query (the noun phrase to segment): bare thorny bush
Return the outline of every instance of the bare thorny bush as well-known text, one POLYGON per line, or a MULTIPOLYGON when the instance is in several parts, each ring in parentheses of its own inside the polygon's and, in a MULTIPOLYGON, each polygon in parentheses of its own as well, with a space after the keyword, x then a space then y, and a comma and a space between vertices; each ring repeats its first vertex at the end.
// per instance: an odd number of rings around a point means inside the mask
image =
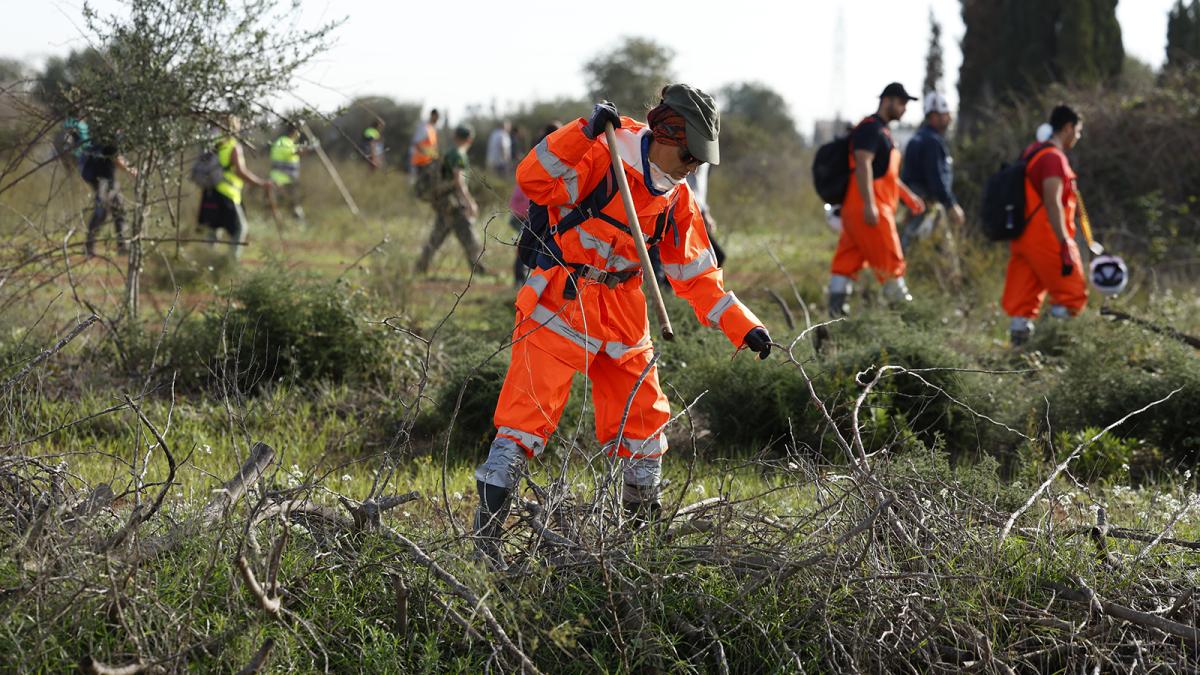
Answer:
MULTIPOLYGON (((378 465, 377 481, 361 502, 328 488, 324 475, 285 482, 280 454, 263 443, 250 443, 241 467, 200 506, 175 508, 169 498, 191 456, 170 444, 170 421, 152 422, 139 405, 153 386, 104 412, 134 414, 143 428, 124 485, 88 483, 57 460, 72 454, 25 456, 16 440, 0 459, 1 532, 21 582, 0 591, 0 607, 35 606, 48 634, 90 597, 110 630, 127 636, 119 648, 96 647, 79 655, 84 669, 96 673, 179 671, 199 659, 212 659, 246 633, 290 634, 315 667, 329 669, 335 646, 304 613, 321 600, 311 589, 319 575, 373 576, 392 588, 389 629, 405 640, 429 631, 460 636, 453 649, 500 672, 574 669, 738 671, 754 666, 780 671, 1038 672, 1061 669, 1184 671, 1197 668, 1197 604, 1174 554, 1200 549, 1200 544, 1115 526, 1099 507, 1094 526, 1067 525, 1039 505, 1087 445, 1078 446, 1015 511, 945 474, 914 466, 914 456, 864 447, 860 418, 881 381, 900 376, 926 381, 929 372, 882 364, 857 376, 861 390, 845 419, 834 419, 808 376, 807 335, 828 325, 811 326, 786 347, 786 362, 798 370, 848 464, 824 466, 793 442, 783 457, 744 459, 745 466, 772 476, 772 486, 759 494, 734 496, 731 484, 715 496, 688 504, 699 454, 688 401, 671 423, 677 449, 668 457, 690 464, 684 480, 665 489, 663 517, 647 525, 628 522, 617 505, 619 467, 579 438, 579 426, 557 439, 563 449, 526 480, 515 519, 506 528, 509 571, 490 574, 472 558, 470 526, 447 493, 420 495, 401 484, 415 442, 409 433, 422 405, 439 336, 458 303, 424 335, 394 317, 382 323, 424 346, 423 376, 406 395, 408 416, 384 454, 354 460, 378 465), (182 557, 203 570, 186 593, 162 594, 161 564, 182 557), (401 531, 389 510, 413 502, 428 507, 428 520, 414 531, 401 531), (233 617, 218 631, 191 613, 215 604, 233 617), (168 465, 163 481, 145 481, 150 462, 168 465), (305 561, 283 571, 289 550, 305 561)), ((5 397, 21 392, 16 384, 90 326, 90 318, 34 359, 0 389, 5 397)), ((217 373, 232 429, 246 436, 238 415, 246 402, 228 374, 217 373)), ((267 636, 242 672, 254 672, 267 666, 277 639, 267 636)), ((988 424, 998 423, 959 404, 988 424)))

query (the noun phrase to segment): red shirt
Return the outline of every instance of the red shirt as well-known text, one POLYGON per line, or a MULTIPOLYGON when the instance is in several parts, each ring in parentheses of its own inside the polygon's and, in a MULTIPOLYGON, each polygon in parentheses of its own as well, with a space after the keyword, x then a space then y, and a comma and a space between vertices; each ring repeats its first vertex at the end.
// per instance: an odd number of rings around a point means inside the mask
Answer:
MULTIPOLYGON (((1053 177, 1061 178, 1063 183, 1062 202, 1064 209, 1069 205, 1069 200, 1073 197, 1075 186, 1074 181, 1075 175, 1065 154, 1056 147, 1052 146, 1047 149, 1043 150, 1026 169, 1026 175, 1034 186, 1038 195, 1043 194, 1043 186, 1046 179, 1053 177)), ((1030 157, 1041 144, 1033 143, 1025 151, 1025 155, 1030 157)))

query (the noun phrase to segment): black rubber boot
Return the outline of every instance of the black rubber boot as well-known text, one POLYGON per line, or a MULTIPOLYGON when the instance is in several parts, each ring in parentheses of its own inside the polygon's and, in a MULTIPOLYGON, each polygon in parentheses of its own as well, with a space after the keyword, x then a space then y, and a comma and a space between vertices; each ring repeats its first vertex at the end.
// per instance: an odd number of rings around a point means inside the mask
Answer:
POLYGON ((510 489, 499 487, 477 480, 477 489, 480 499, 480 504, 475 516, 474 529, 474 541, 477 552, 493 571, 502 571, 507 568, 502 552, 500 537, 511 507, 510 489))
POLYGON ((830 293, 829 298, 829 314, 831 318, 838 318, 848 316, 847 293, 830 293))
POLYGON ((623 501, 622 505, 629 525, 635 529, 640 529, 659 520, 661 513, 661 503, 656 499, 649 501, 623 501))

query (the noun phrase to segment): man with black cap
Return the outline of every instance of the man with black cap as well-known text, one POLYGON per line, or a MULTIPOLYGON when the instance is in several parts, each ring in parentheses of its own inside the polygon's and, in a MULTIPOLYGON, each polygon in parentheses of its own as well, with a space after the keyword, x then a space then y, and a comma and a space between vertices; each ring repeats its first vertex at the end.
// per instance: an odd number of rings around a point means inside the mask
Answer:
POLYGON ((851 133, 849 162, 852 176, 841 210, 843 227, 832 264, 829 292, 830 314, 835 317, 845 315, 848 310, 846 301, 859 272, 868 265, 883 286, 884 298, 892 302, 906 302, 912 299, 904 279, 905 263, 896 225, 895 210, 901 198, 916 215, 924 211, 924 203, 905 186, 899 177, 901 157, 892 140, 888 125, 902 117, 909 101, 917 100, 899 82, 893 82, 882 91, 877 112, 861 121, 851 133))
POLYGON ((531 200, 530 232, 541 217, 547 234, 536 265, 517 297, 511 361, 494 414, 497 431, 488 456, 475 473, 480 500, 474 528, 478 550, 493 567, 504 567, 499 535, 510 508, 510 496, 525 471, 526 460, 541 454, 559 422, 576 372, 590 377, 594 399, 596 435, 602 448, 621 465, 625 511, 638 523, 657 514, 662 455, 668 450, 664 430, 671 412, 653 363, 641 268, 603 130, 611 123, 641 229, 649 246, 657 246, 674 293, 690 302, 701 324, 722 331, 736 349, 747 348, 766 358, 772 343, 761 321, 731 292, 727 292, 698 207, 685 178, 703 163, 719 163, 719 116, 712 97, 687 85, 675 84, 663 88, 660 103, 648 113, 647 124, 619 115, 612 102, 597 103, 589 119, 579 118, 547 136, 526 156, 517 169, 517 182, 531 200))

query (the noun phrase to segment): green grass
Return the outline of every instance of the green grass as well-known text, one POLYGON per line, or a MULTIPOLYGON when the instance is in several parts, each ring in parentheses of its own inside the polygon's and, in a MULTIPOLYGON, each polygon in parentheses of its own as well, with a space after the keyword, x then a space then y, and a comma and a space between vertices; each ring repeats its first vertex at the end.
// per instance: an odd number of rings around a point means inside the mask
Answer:
MULTIPOLYGON (((498 619, 545 672, 709 671, 715 667, 711 633, 689 634, 679 620, 718 634, 733 671, 827 671, 844 663, 827 634, 879 636, 904 605, 864 606, 862 596, 885 597, 895 587, 927 592, 917 581, 874 578, 904 546, 879 533, 874 554, 773 586, 753 586, 742 571, 694 556, 715 540, 698 534, 669 545, 645 535, 624 544, 613 568, 640 590, 630 612, 641 617, 641 631, 614 616, 613 583, 591 567, 533 565, 524 576, 502 580, 482 574, 454 530, 468 526, 475 500, 472 472, 490 437, 490 415, 505 364, 513 294, 507 275, 471 279, 456 242, 448 241, 430 279, 414 279, 410 270, 431 220, 427 207, 409 199, 404 177, 346 164, 341 170, 365 216, 352 217, 315 165, 306 173, 308 224, 277 230, 255 195, 247 198, 252 242, 238 264, 202 243, 151 244, 143 279, 143 324, 119 346, 101 324, 94 326, 9 392, 0 403, 0 446, 62 468, 68 492, 110 482, 116 492, 167 478, 166 457, 128 407, 81 421, 133 398, 182 463, 162 513, 145 526, 148 535, 192 515, 239 466, 253 441, 270 443, 280 455, 262 486, 337 507, 337 494, 353 499, 418 490, 422 497, 389 513, 384 523, 417 543, 487 600, 498 619), (238 386, 172 366, 203 343, 184 339, 210 320, 258 305, 295 332, 296 368, 238 386), (317 354, 360 338, 381 349, 343 369, 305 371, 317 354), (336 344, 327 345, 326 314, 303 314, 326 294, 350 307, 336 344), (449 417, 462 392, 463 404, 452 430, 449 417)), ((1192 450, 1184 423, 1200 372, 1194 353, 1161 337, 1091 318, 1040 331, 1033 349, 1014 353, 1004 343, 1006 323, 998 308, 1003 251, 962 240, 964 282, 950 283, 945 258, 927 241, 909 259, 916 303, 898 312, 881 307, 873 280, 860 283, 853 320, 831 327, 833 342, 819 355, 804 343, 796 348, 843 432, 856 374, 881 363, 1023 372, 1005 374, 941 373, 928 376, 957 399, 1030 437, 1024 440, 901 375, 887 380, 864 409, 864 440, 889 491, 920 490, 932 513, 960 523, 972 536, 929 542, 924 554, 940 579, 937 596, 923 606, 983 631, 1001 654, 1026 635, 995 617, 1018 600, 1042 607, 1050 602, 1041 580, 1079 577, 1106 593, 1122 593, 1142 575, 1187 583, 1189 556, 1167 546, 1122 569, 1103 568, 1084 537, 1068 538, 1065 529, 1094 524, 1096 506, 1117 526, 1157 532, 1175 520, 1172 537, 1200 538, 1195 480, 1177 460, 1192 450), (982 533, 997 530, 984 516, 1018 508, 1072 441, 1159 396, 1172 382, 1186 385, 1170 415, 1154 412, 1086 453, 1075 482, 1063 476, 1018 524, 1057 533, 1011 539, 998 547, 982 533), (1087 375, 1088 360, 1106 364, 1106 374, 1087 375)), ((489 665, 491 647, 468 642, 440 603, 447 602, 485 633, 482 620, 385 536, 365 534, 332 541, 296 524, 280 570, 288 616, 275 622, 256 610, 233 565, 245 542, 239 528, 202 532, 177 551, 129 570, 82 550, 21 549, 22 531, 0 526, 0 633, 0 651, 23 672, 62 672, 90 654, 112 663, 165 657, 230 629, 228 640, 188 661, 198 672, 236 672, 270 636, 272 672, 479 672, 489 665), (395 575, 411 588, 407 631, 396 626, 395 575), (72 574, 53 575, 56 554, 77 565, 72 574), (124 584, 128 604, 112 603, 114 584, 124 584)), ((725 554, 741 557, 757 546, 801 559, 821 548, 820 512, 829 498, 804 471, 813 460, 829 486, 849 470, 793 365, 738 355, 722 336, 699 328, 685 302, 668 297, 679 339, 662 347, 661 375, 676 411, 703 393, 692 414, 669 431, 666 502, 686 504, 717 495, 744 503, 745 511, 796 526, 790 534, 734 546, 725 554)), ((726 283, 768 323, 777 342, 789 343, 805 326, 792 283, 819 321, 834 236, 825 229, 805 188, 769 203, 737 199, 736 186, 715 180, 713 200, 727 253, 726 283), (790 330, 767 288, 784 296, 799 324, 790 330)), ((0 293, 0 383, 88 313, 75 294, 107 317, 119 314, 124 266, 72 257, 73 293, 59 255, 20 270, 0 293)), ((0 210, 3 264, 61 247, 62 233, 87 201, 82 186, 37 175, 0 210)), ((586 388, 580 377, 553 447, 532 470, 539 486, 561 479, 577 500, 590 499, 608 460, 596 457, 586 388)), ((1200 310, 1189 290, 1139 287, 1118 306, 1189 332, 1200 328, 1200 310)), ((483 263, 495 271, 511 269, 507 218, 494 219, 483 263)), ((485 214, 504 208, 509 185, 477 189, 485 214)), ((532 536, 526 526, 514 524, 508 552, 519 559, 532 536)), ((109 532, 130 514, 127 502, 96 526, 109 532)), ((1143 543, 1113 541, 1110 549, 1133 556, 1143 543)), ((834 524, 852 526, 862 514, 850 508, 834 524)), ((264 524, 259 537, 265 547, 277 531, 264 524)), ((893 655, 918 648, 897 638, 893 655)), ((906 574, 917 554, 891 571, 906 574)))

